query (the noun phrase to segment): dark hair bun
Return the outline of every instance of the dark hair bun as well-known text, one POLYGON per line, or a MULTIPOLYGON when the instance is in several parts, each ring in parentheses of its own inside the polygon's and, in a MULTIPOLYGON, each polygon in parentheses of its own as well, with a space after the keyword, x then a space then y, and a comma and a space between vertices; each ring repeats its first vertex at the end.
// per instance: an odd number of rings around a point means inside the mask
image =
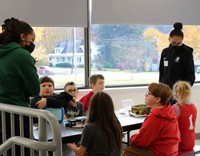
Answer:
POLYGON ((10 24, 12 21, 16 20, 16 19, 12 17, 4 20, 4 24, 2 25, 2 29, 3 31, 6 30, 6 29, 10 24))
POLYGON ((13 17, 9 18, 11 19, 6 19, 4 20, 4 24, 6 24, 10 22, 11 21, 15 20, 15 18, 13 17))
POLYGON ((11 21, 9 20, 11 19, 6 19, 5 21, 4 19, 4 24, 5 24, 11 21))
POLYGON ((176 22, 176 24, 175 22, 173 26, 175 30, 182 30, 183 26, 182 23, 178 22, 176 22))

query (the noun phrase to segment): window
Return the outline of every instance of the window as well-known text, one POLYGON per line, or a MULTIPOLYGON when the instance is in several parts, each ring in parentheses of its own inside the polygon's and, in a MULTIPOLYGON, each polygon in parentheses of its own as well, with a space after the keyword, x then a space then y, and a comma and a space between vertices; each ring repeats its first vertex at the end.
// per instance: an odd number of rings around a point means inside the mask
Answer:
POLYGON ((196 75, 196 81, 199 81, 200 57, 199 45, 200 41, 199 32, 199 16, 194 16, 199 14, 199 7, 200 1, 196 0, 191 2, 187 0, 181 0, 177 1, 171 0, 166 1, 154 0, 149 1, 143 0, 108 0, 64 0, 56 1, 42 0, 44 1, 37 0, 33 1, 21 0, 21 2, 10 0, 3 0, 1 7, 1 21, 14 15, 34 26, 36 34, 36 48, 32 56, 39 58, 37 67, 43 66, 51 68, 55 74, 51 75, 55 82, 56 88, 62 88, 67 81, 75 81, 79 86, 83 87, 88 86, 87 82, 89 74, 88 67, 91 67, 91 74, 96 73, 100 73, 104 75, 106 79, 106 86, 137 85, 149 83, 153 81, 158 81, 158 67, 161 50, 168 45, 168 34, 172 28, 171 25, 176 21, 181 21, 184 25, 185 43, 194 48, 194 56, 196 75), (186 24, 192 24, 193 26, 186 26, 186 24), (35 16, 36 11, 40 16, 35 16), (27 11, 27 6, 31 6, 27 11), (19 12, 14 8, 18 8, 19 12), (141 23, 144 25, 136 25, 141 23), (171 24, 169 25, 161 25, 163 24, 171 24), (89 43, 90 47, 85 43, 89 43))
POLYGON ((125 85, 146 84, 153 81, 158 81, 158 72, 159 58, 159 54, 157 50, 158 46, 158 39, 154 36, 150 36, 153 38, 146 38, 144 35, 146 30, 152 26, 138 25, 118 25, 94 25, 92 30, 94 30, 93 36, 93 42, 96 47, 96 51, 92 51, 92 66, 93 68, 92 73, 101 72, 106 78, 106 85, 125 85))
MULTIPOLYGON (((106 86, 114 86, 137 85, 146 84, 158 81, 158 70, 161 50, 169 45, 168 37, 172 27, 171 25, 139 25, 111 24, 107 25, 103 24, 99 25, 93 24, 90 31, 91 37, 90 48, 91 70, 91 74, 100 73, 104 75, 106 80, 106 86)), ((84 59, 85 54, 84 49, 84 28, 62 27, 39 27, 35 28, 36 33, 36 49, 33 54, 33 55, 39 59, 37 66, 48 66, 52 69, 54 74, 50 74, 54 80, 57 88, 63 88, 64 84, 69 81, 73 81, 77 83, 79 87, 84 86, 85 77, 84 66, 85 68, 84 59)), ((194 48, 194 56, 196 75, 196 81, 200 80, 199 67, 200 69, 200 34, 199 36, 200 26, 189 26, 184 26, 183 31, 185 35, 184 42, 194 48)), ((43 77, 43 71, 38 74, 43 77)))
POLYGON ((80 27, 75 27, 77 28, 71 27, 34 27, 36 34, 36 42, 35 40, 36 48, 33 53, 33 57, 35 57, 40 61, 36 63, 37 68, 41 70, 41 67, 49 67, 48 70, 43 70, 38 71, 39 76, 48 76, 52 77, 55 82, 55 86, 58 90, 58 88, 63 88, 65 83, 69 81, 74 81, 80 86, 84 86, 84 33, 84 28, 80 27), (81 58, 83 61, 76 61, 81 58), (79 52, 78 49, 83 49, 79 52))
MULTIPOLYGON (((160 56, 163 49, 169 46, 168 38, 169 34, 173 27, 170 25, 140 25, 110 24, 104 25, 106 24, 97 25, 92 25, 92 42, 93 47, 91 51, 92 63, 92 73, 102 73, 105 77, 107 86, 120 85, 136 85, 147 84, 153 82, 158 82, 159 76, 158 69, 159 71, 159 66, 160 56)), ((196 77, 196 81, 200 81, 200 74, 197 74, 200 67, 200 35, 198 35, 200 31, 200 26, 194 26, 184 25, 183 31, 185 36, 184 43, 190 46, 194 49, 194 53, 193 53, 195 65, 196 77)))

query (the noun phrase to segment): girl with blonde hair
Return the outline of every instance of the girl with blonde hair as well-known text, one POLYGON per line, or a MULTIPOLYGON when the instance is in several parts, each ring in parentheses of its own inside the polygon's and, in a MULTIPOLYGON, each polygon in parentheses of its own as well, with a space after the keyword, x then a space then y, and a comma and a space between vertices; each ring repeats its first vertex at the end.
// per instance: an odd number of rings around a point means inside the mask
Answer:
POLYGON ((184 81, 178 81, 173 87, 173 95, 177 102, 173 107, 176 111, 178 118, 179 128, 181 135, 181 141, 179 144, 179 153, 183 153, 187 151, 192 151, 195 144, 195 130, 196 124, 197 110, 195 106, 191 101, 191 86, 188 82, 184 81))

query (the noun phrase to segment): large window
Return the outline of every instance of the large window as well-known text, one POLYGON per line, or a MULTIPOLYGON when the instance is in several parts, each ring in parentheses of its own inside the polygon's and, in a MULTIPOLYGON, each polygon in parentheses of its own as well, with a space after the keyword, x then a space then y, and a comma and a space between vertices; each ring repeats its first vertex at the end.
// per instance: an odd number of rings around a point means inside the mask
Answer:
POLYGON ((194 49, 194 56, 196 75, 196 81, 199 81, 200 69, 200 53, 199 49, 200 45, 200 38, 199 34, 200 28, 199 10, 200 0, 170 0, 166 1, 154 0, 149 1, 145 0, 52 0, 36 0, 32 1, 22 0, 2 0, 0 8, 1 12, 0 20, 3 24, 4 19, 15 16, 15 17, 25 21, 35 27, 36 36, 36 49, 33 54, 39 61, 37 63, 38 73, 40 76, 47 75, 52 77, 55 82, 56 88, 63 88, 64 84, 69 81, 73 81, 77 83, 79 87, 89 87, 88 81, 90 74, 99 73, 104 74, 106 81, 106 86, 115 86, 136 85, 147 84, 153 81, 158 81, 158 69, 160 56, 162 49, 168 46, 168 35, 172 28, 174 22, 181 22, 185 25, 183 31, 185 35, 184 42, 194 49))
MULTIPOLYGON (((102 25, 92 24, 90 30, 90 66, 91 74, 100 73, 104 75, 106 80, 106 86, 115 86, 136 85, 147 84, 151 82, 158 82, 158 71, 160 55, 163 49, 169 45, 168 38, 169 34, 172 29, 172 25, 144 25, 106 24, 100 24, 102 25)), ((36 49, 33 54, 39 61, 37 64, 38 70, 38 74, 41 76, 46 75, 51 76, 54 80, 57 88, 63 88, 64 84, 69 81, 73 81, 77 83, 79 87, 85 87, 85 78, 88 79, 85 75, 85 54, 84 28, 76 27, 52 27, 34 27, 37 36, 36 45, 36 49)), ((200 26, 186 26, 185 24, 183 31, 185 35, 184 39, 184 43, 194 48, 194 56, 196 75, 196 81, 200 81, 200 34, 199 36, 200 26)))
POLYGON ((38 61, 36 64, 39 77, 40 76, 48 76, 52 77, 55 82, 56 88, 63 88, 65 83, 69 81, 74 81, 80 86, 84 86, 84 49, 84 28, 76 27, 34 27, 36 34, 36 42, 35 40, 36 48, 33 53, 33 57, 35 57, 38 61))

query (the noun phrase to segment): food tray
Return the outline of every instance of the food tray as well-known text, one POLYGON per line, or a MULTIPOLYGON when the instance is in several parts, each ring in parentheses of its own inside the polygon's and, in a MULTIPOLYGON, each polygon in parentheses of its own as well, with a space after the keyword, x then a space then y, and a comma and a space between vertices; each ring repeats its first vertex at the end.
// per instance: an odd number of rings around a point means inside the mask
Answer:
POLYGON ((132 116, 137 117, 144 117, 148 115, 150 111, 151 108, 145 104, 139 104, 137 105, 133 105, 131 108, 131 110, 129 110, 129 114, 132 116), (143 112, 138 112, 141 111, 143 112))
POLYGON ((74 119, 68 119, 65 124, 66 127, 75 128, 84 128, 85 124, 85 119, 81 119, 80 117, 80 119, 78 118, 74 119))
POLYGON ((140 115, 133 113, 130 111, 129 110, 130 115, 134 117, 145 117, 149 114, 140 115))

